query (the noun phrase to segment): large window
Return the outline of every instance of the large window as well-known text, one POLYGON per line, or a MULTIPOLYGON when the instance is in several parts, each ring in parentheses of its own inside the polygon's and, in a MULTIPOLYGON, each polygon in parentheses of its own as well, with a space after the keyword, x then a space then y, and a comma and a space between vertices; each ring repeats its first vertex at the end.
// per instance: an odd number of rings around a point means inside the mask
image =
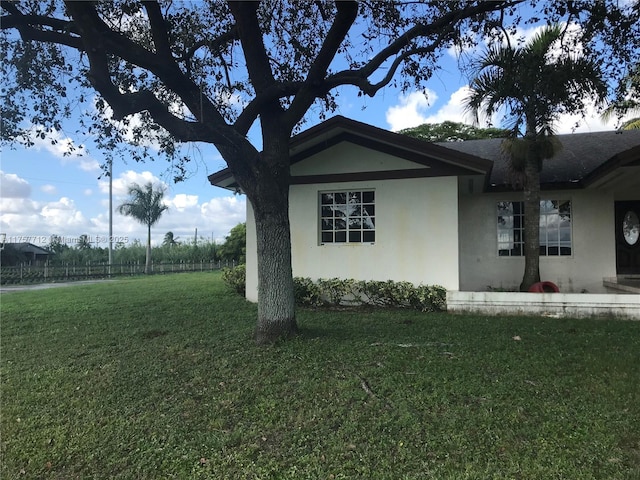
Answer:
POLYGON ((320 207, 320 244, 333 243, 375 243, 375 193, 372 189, 355 191, 321 192, 319 197, 320 207))
MULTIPOLYGON (((540 204, 540 219, 539 223, 540 245, 540 256, 566 256, 572 254, 571 213, 571 201, 543 200, 540 204)), ((525 253, 523 249, 524 241, 524 207, 523 202, 497 202, 497 230, 498 256, 521 256, 525 253)))

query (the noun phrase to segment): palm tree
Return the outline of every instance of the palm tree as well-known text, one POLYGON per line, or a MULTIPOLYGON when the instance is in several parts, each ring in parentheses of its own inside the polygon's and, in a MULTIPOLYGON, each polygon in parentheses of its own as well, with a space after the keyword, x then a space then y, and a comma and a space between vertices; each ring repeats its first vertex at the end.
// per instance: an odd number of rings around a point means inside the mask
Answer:
POLYGON ((161 202, 164 196, 164 188, 155 189, 153 184, 150 182, 143 186, 134 183, 128 187, 129 200, 118 207, 118 212, 124 215, 132 217, 141 223, 147 226, 147 239, 146 252, 145 273, 150 273, 151 269, 151 227, 157 223, 163 213, 169 208, 161 202))
POLYGON ((173 232, 172 231, 168 231, 165 235, 163 241, 163 246, 172 247, 176 245, 178 245, 177 238, 179 237, 175 237, 173 232))
POLYGON ((490 116, 504 108, 511 122, 508 126, 512 135, 501 144, 513 171, 518 173, 524 196, 524 245, 525 269, 520 289, 524 291, 540 280, 539 260, 540 173, 544 159, 552 158, 562 145, 554 137, 553 125, 560 114, 583 112, 586 106, 585 99, 589 98, 599 103, 605 99, 608 90, 597 65, 589 59, 564 52, 556 56, 553 49, 564 34, 559 25, 547 26, 523 46, 513 47, 509 44, 490 47, 472 67, 471 93, 466 100, 466 107, 474 116, 477 123, 480 112, 490 116))
MULTIPOLYGON (((624 116, 628 114, 640 115, 640 63, 635 65, 631 70, 624 78, 621 84, 624 92, 624 98, 614 102, 603 112, 602 117, 603 121, 608 121, 615 116, 620 120, 624 116)), ((635 117, 626 121, 620 126, 620 130, 627 130, 640 129, 640 117, 635 117)))

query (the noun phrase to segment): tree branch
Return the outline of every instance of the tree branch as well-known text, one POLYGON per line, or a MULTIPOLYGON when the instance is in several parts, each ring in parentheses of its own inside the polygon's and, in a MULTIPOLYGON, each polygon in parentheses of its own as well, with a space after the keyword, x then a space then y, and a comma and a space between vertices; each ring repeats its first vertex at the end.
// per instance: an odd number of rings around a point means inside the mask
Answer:
POLYGON ((275 83, 269 60, 263 40, 262 32, 258 22, 257 15, 258 2, 252 2, 246 1, 240 2, 230 1, 229 7, 236 21, 240 40, 243 50, 245 54, 246 64, 250 79, 256 93, 260 93, 275 83))
POLYGON ((309 107, 315 101, 317 88, 321 86, 326 75, 328 69, 338 50, 356 19, 358 14, 358 3, 352 2, 336 2, 337 13, 333 23, 330 28, 319 52, 309 70, 306 80, 287 111, 287 123, 291 128, 302 118, 309 107))
POLYGON ((142 2, 146 10, 149 19, 152 35, 156 49, 156 53, 164 58, 173 60, 165 21, 159 5, 157 1, 146 0, 142 2))
POLYGON ((213 55, 220 56, 224 45, 239 39, 237 26, 233 25, 230 30, 220 35, 213 40, 205 39, 195 43, 183 53, 180 57, 176 58, 177 61, 185 61, 187 72, 190 72, 191 68, 191 60, 197 51, 199 49, 206 46, 213 55))
POLYGON ((235 149, 239 142, 246 142, 246 138, 237 134, 226 122, 206 96, 202 95, 198 86, 182 72, 172 58, 161 58, 156 54, 137 45, 122 35, 113 31, 101 20, 92 4, 85 2, 69 2, 68 10, 76 22, 90 66, 88 77, 95 89, 102 95, 113 110, 115 118, 120 119, 126 116, 147 110, 156 122, 167 130, 179 141, 203 141, 214 144, 220 148, 235 149), (109 55, 116 55, 155 74, 166 86, 177 94, 187 106, 198 118, 199 122, 189 122, 172 114, 165 103, 161 101, 149 90, 123 93, 111 80, 109 55))
POLYGON ((73 23, 65 20, 39 15, 25 15, 18 9, 14 3, 4 0, 0 2, 0 7, 10 14, 0 17, 0 29, 4 30, 14 28, 18 30, 22 39, 54 43, 69 46, 76 49, 81 49, 82 43, 79 37, 74 37, 68 33, 78 33, 73 23), (33 26, 49 27, 53 30, 41 30, 33 26))

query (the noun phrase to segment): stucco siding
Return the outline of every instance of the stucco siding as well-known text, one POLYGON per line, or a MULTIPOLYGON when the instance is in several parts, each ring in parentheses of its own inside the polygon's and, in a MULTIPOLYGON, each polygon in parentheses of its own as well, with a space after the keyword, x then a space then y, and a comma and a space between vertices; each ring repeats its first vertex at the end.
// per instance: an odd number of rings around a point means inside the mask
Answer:
POLYGON ((346 142, 341 142, 322 151, 304 160, 294 164, 291 168, 292 176, 308 175, 339 174, 365 172, 427 168, 417 163, 395 157, 382 152, 346 142))
POLYGON ((454 177, 376 181, 297 186, 291 188, 290 216, 292 224, 296 226, 292 232, 293 268, 295 276, 310 277, 314 279, 336 277, 363 280, 381 280, 408 281, 418 284, 438 284, 449 288, 458 289, 457 223, 457 181, 454 177), (375 190, 376 214, 376 242, 372 244, 332 244, 320 245, 318 233, 318 192, 350 190, 371 189, 375 190))
MULTIPOLYGON (((415 284, 440 285, 448 289, 458 290, 458 231, 457 212, 458 208, 457 179, 453 177, 430 178, 302 185, 292 186, 290 192, 290 219, 291 225, 293 269, 294 276, 309 277, 313 279, 338 277, 362 280, 382 280, 409 281, 415 284), (319 193, 329 191, 344 191, 350 190, 375 189, 376 219, 376 241, 372 244, 320 244, 319 238, 318 203, 319 193)), ((257 302, 257 263, 255 241, 255 229, 252 210, 249 205, 247 215, 247 299, 257 302)))
MULTIPOLYGON (((575 190, 558 192, 542 191, 542 197, 546 199, 571 200, 572 256, 540 256, 541 279, 555 282, 562 292, 570 293, 575 292, 604 293, 603 278, 616 276, 613 200, 611 193, 595 191, 575 190)), ((524 266, 524 257, 499 257, 497 253, 497 232, 496 203, 500 201, 516 201, 522 198, 517 194, 496 194, 460 195, 460 290, 471 291, 484 291, 490 288, 517 289, 522 277, 524 266)))

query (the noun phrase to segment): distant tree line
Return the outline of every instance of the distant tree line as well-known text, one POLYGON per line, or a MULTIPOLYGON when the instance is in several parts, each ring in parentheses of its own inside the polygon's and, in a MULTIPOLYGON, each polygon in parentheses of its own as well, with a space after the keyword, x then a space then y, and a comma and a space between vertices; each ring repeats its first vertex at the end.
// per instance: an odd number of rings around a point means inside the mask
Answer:
MULTIPOLYGON (((246 225, 242 223, 234 226, 223 243, 217 243, 204 238, 181 241, 171 232, 167 232, 161 245, 152 247, 152 257, 154 263, 190 263, 219 261, 240 264, 245 262, 246 250, 246 225)), ((91 243, 89 235, 81 235, 76 243, 71 246, 62 242, 61 237, 53 235, 49 244, 44 248, 54 253, 49 260, 49 265, 81 265, 101 263, 108 264, 108 248, 95 246, 91 243)), ((145 264, 146 258, 146 245, 137 239, 128 244, 116 243, 113 248, 113 264, 127 264, 132 263, 145 264)), ((28 262, 27 257, 21 258, 20 253, 7 244, 2 252, 2 265, 13 265, 28 262)))

